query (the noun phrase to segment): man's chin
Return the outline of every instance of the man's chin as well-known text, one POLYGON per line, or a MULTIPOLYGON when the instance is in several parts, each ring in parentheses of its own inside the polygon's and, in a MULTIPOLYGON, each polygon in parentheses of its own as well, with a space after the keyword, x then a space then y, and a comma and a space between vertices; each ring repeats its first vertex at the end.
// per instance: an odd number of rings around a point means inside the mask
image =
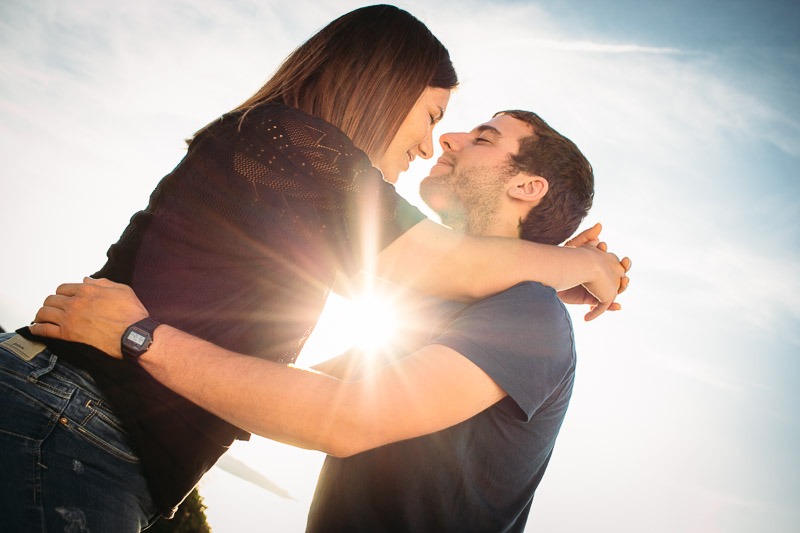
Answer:
POLYGON ((456 229, 460 229, 465 218, 464 208, 460 201, 455 198, 443 188, 430 185, 429 186, 420 188, 420 196, 425 203, 441 218, 443 224, 447 225, 456 229))
POLYGON ((443 225, 448 226, 453 229, 462 232, 466 232, 466 214, 462 206, 455 206, 450 205, 447 209, 442 209, 436 211, 440 218, 443 225))
POLYGON ((442 176, 430 175, 426 177, 420 182, 419 191, 421 199, 430 207, 435 211, 440 207, 447 203, 447 189, 442 176))

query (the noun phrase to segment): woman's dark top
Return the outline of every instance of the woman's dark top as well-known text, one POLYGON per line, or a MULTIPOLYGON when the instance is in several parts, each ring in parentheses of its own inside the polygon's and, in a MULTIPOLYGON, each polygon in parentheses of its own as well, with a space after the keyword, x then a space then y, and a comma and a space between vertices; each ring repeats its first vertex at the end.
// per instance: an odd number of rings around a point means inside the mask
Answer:
MULTIPOLYGON (((93 276, 131 285, 153 318, 228 349, 282 363, 293 363, 318 318, 337 270, 352 274, 362 267, 365 250, 380 250, 425 217, 401 197, 342 132, 328 123, 292 108, 270 104, 250 111, 243 119, 240 111, 223 116, 193 140, 184 159, 155 189, 145 210, 135 214, 118 242, 109 248, 107 264, 93 276), (364 234, 378 242, 361 242, 364 234)), ((138 449, 151 492, 161 511, 167 516, 236 438, 246 439, 249 435, 167 389, 139 369, 79 344, 40 339, 63 359, 91 373, 120 416, 138 449)))

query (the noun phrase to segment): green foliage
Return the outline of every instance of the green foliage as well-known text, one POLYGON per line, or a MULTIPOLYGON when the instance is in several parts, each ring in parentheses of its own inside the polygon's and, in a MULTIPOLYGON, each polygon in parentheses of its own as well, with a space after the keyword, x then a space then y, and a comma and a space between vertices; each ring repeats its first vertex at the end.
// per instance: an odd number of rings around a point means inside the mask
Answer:
POLYGON ((211 533, 211 529, 207 522, 204 510, 207 508, 203 503, 203 499, 195 488, 180 505, 173 519, 169 520, 160 519, 152 526, 145 531, 148 533, 211 533))

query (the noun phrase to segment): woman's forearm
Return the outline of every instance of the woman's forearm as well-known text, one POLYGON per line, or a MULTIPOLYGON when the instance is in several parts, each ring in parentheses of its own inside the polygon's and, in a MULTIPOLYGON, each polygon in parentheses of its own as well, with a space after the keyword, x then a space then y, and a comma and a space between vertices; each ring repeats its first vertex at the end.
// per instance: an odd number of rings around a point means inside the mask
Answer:
POLYGON ((482 298, 491 295, 523 281, 536 281, 558 290, 573 287, 592 280, 596 275, 597 263, 587 250, 534 243, 518 239, 498 237, 477 237, 467 236, 451 256, 451 260, 457 263, 461 279, 454 280, 461 286, 472 286, 473 298, 482 298))
POLYGON ((522 281, 536 281, 559 290, 597 281, 602 277, 601 269, 604 260, 610 264, 617 260, 600 251, 594 252, 588 248, 566 248, 501 237, 478 237, 461 234, 429 221, 422 221, 379 254, 377 264, 377 275, 426 293, 458 301, 473 301, 502 291, 522 281))

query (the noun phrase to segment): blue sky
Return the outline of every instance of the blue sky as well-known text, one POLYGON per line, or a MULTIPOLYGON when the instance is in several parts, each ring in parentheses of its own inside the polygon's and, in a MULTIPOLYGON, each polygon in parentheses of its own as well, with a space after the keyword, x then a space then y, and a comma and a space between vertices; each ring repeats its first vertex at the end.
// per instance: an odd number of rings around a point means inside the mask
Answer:
MULTIPOLYGON (((575 393, 553 460, 534 503, 529 531, 786 532, 800 524, 800 422, 796 382, 800 374, 800 270, 798 212, 800 141, 800 35, 796 28, 800 7, 790 2, 596 2, 575 0, 558 2, 408 2, 400 4, 425 21, 450 50, 462 82, 437 133, 468 129, 502 108, 526 108, 537 112, 581 147, 596 169, 596 203, 587 223, 602 221, 610 247, 634 258, 633 284, 621 300, 624 311, 586 325, 574 314, 580 361, 575 393)), ((0 172, 4 202, 0 222, 7 252, 0 268, 0 324, 9 329, 25 323, 56 285, 95 271, 133 213, 144 206, 153 185, 181 159, 184 138, 252 93, 292 48, 337 15, 361 4, 352 2, 200 2, 144 0, 136 3, 76 2, 4 0, 0 8, 0 172)), ((230 452, 294 495, 298 501, 283 500, 215 468, 201 485, 216 532, 236 531, 259 520, 289 532, 301 527, 321 456, 258 440, 230 452)), ((402 178, 399 189, 411 199, 429 164, 421 162, 402 178)))

